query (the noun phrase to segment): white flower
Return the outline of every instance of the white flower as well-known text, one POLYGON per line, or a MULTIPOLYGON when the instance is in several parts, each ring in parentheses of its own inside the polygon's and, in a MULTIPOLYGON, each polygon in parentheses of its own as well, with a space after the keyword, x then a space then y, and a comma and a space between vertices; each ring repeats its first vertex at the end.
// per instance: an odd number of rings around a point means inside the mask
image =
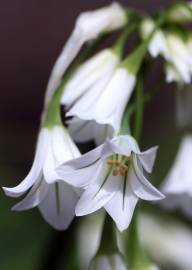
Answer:
POLYGON ((96 83, 103 80, 106 76, 111 76, 113 73, 115 69, 120 62, 120 58, 119 56, 114 50, 110 49, 105 49, 98 53, 79 67, 75 73, 66 85, 65 88, 64 93, 61 99, 62 104, 67 106, 68 107, 70 106, 86 92, 91 87, 96 83))
MULTIPOLYGON (((81 111, 81 104, 83 105, 85 110, 90 102, 94 102, 93 97, 94 99, 97 95, 99 99, 101 89, 105 87, 110 80, 113 74, 115 69, 120 62, 120 56, 111 49, 105 49, 87 61, 82 65, 78 69, 66 86, 62 97, 61 102, 66 108, 66 110, 72 107, 69 111, 67 115, 76 114, 78 117, 73 118, 72 121, 69 121, 69 129, 72 136, 75 141, 80 142, 84 142, 90 140, 94 138, 97 144, 101 144, 107 137, 112 137, 114 131, 110 125, 99 125, 94 121, 88 121, 78 118, 82 116, 75 113, 79 106, 81 111), (90 101, 89 95, 92 96, 90 101), (86 103, 86 106, 82 104, 86 103), (73 106, 74 102, 76 104, 73 106)), ((84 110, 81 112, 85 114, 84 110)))
MULTIPOLYGON (((166 32, 160 29, 158 29, 154 34, 150 43, 149 47, 149 51, 152 56, 156 57, 160 55, 163 56, 166 61, 166 81, 169 82, 190 83, 191 79, 192 71, 192 55, 191 44, 188 40, 184 41, 180 35, 173 32, 166 32)), ((142 36, 145 37, 155 28, 155 24, 152 19, 147 19, 143 21, 141 29, 142 36)))
POLYGON ((190 22, 192 21, 192 2, 184 2, 182 3, 176 3, 170 10, 168 14, 168 19, 173 22, 181 23, 185 23, 190 22))
MULTIPOLYGON (((190 83, 191 79, 192 69, 192 54, 189 50, 187 40, 186 42, 182 40, 182 39, 179 35, 172 33, 168 33, 166 36, 167 43, 169 50, 168 60, 181 78, 182 78, 183 82, 188 83, 190 83)), ((169 77, 168 73, 167 75, 167 79, 169 77)), ((172 82, 174 80, 174 76, 173 78, 172 82)))
POLYGON ((124 110, 134 88, 136 80, 135 75, 128 71, 126 68, 118 66, 120 62, 119 56, 109 49, 103 51, 82 65, 66 86, 62 100, 62 104, 72 108, 70 108, 66 115, 69 116, 74 116, 77 118, 71 122, 70 128, 72 136, 78 141, 85 141, 88 139, 94 138, 98 144, 104 141, 106 137, 110 137, 119 131, 124 110), (88 123, 84 121, 92 121, 92 123, 88 123))
POLYGON ((121 121, 125 107, 130 97, 134 87, 136 79, 134 74, 128 73, 127 68, 120 68, 122 67, 116 69, 116 70, 111 78, 103 78, 103 80, 99 82, 95 85, 82 97, 75 104, 69 111, 67 114, 69 116, 76 116, 84 120, 94 120, 100 124, 107 124, 112 126, 115 131, 119 131, 120 127, 121 121))
POLYGON ((191 254, 192 246, 192 232, 191 227, 182 222, 175 219, 165 218, 157 214, 158 215, 151 214, 143 214, 139 216, 139 235, 143 246, 152 259, 167 269, 173 269, 192 270, 192 258, 191 254))
POLYGON ((78 196, 75 190, 70 186, 59 179, 54 169, 60 164, 73 158, 79 157, 80 155, 79 151, 73 143, 67 132, 60 125, 48 128, 42 128, 39 135, 34 161, 31 169, 28 175, 19 185, 13 188, 3 188, 6 194, 11 197, 18 197, 29 191, 27 195, 23 200, 13 207, 13 210, 19 211, 29 209, 38 206, 39 209, 45 220, 55 228, 59 230, 66 229, 69 225, 74 217, 75 213, 75 208, 78 196))
POLYGON ((127 135, 116 137, 79 158, 64 164, 57 169, 57 172, 60 177, 75 187, 84 188, 85 190, 76 206, 76 216, 82 216, 92 213, 103 207, 115 221, 120 231, 125 230, 129 225, 137 202, 139 198, 146 200, 158 200, 165 197, 147 181, 143 172, 143 167, 147 172, 151 172, 156 154, 156 147, 144 152, 140 152, 139 148, 133 137, 127 135))
POLYGON ((162 188, 163 192, 167 195, 165 200, 163 201, 163 205, 167 208, 173 209, 178 207, 182 209, 186 214, 192 217, 192 175, 192 136, 188 135, 183 138, 177 155, 174 163, 170 171, 163 184, 162 188))
POLYGON ((99 255, 94 258, 90 265, 89 270, 127 270, 126 266, 121 255, 117 253, 113 253, 115 254, 107 255, 99 255))
POLYGON ((73 31, 62 51, 57 60, 53 68, 47 87, 47 91, 45 101, 45 107, 47 107, 49 102, 51 99, 55 90, 57 89, 66 70, 69 66, 80 50, 83 44, 88 41, 97 38, 100 34, 108 32, 113 31, 122 27, 126 24, 127 20, 126 13, 124 9, 120 4, 116 3, 112 3, 112 4, 103 8, 93 11, 84 12, 78 17, 73 31))

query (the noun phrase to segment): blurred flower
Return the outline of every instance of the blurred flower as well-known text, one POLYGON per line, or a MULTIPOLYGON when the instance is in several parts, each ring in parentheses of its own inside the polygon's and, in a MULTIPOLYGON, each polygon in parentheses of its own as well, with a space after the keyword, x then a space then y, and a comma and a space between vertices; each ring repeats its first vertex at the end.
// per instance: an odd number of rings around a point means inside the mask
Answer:
MULTIPOLYGON (((190 35, 185 41, 182 36, 175 32, 166 32, 160 29, 158 29, 153 36, 153 37, 149 46, 149 51, 152 56, 155 57, 162 55, 166 61, 165 69, 166 71, 166 82, 190 83, 191 79, 192 71, 192 60, 191 39, 190 35)), ((142 36, 145 37, 151 32, 152 32, 155 27, 155 22, 151 19, 147 19, 143 21, 141 29, 142 36)))
POLYGON ((139 218, 139 232, 140 238, 147 252, 153 260, 157 262, 164 269, 173 269, 192 270, 192 258, 191 254, 192 246, 192 232, 191 228, 183 223, 178 221, 175 219, 166 218, 162 216, 149 213, 151 214, 141 214, 139 218))
POLYGON ((157 265, 153 264, 148 265, 147 267, 140 269, 134 269, 137 270, 160 270, 160 269, 157 265))
POLYGON ((143 173, 143 167, 147 172, 151 172, 156 155, 157 148, 152 148, 144 152, 140 152, 139 147, 133 137, 127 135, 116 137, 84 155, 83 156, 60 166, 57 170, 57 172, 61 179, 76 187, 85 188, 85 190, 76 206, 76 215, 80 216, 92 213, 103 207, 104 207, 109 214, 114 220, 120 231, 125 230, 129 225, 136 205, 139 198, 146 200, 159 200, 165 197, 147 181, 143 173))
POLYGON ((25 179, 17 186, 13 188, 3 188, 6 194, 11 197, 18 197, 29 191, 26 197, 20 202, 13 207, 13 210, 20 211, 29 209, 38 206, 39 209, 46 221, 56 229, 61 230, 67 228, 71 222, 75 214, 75 207, 79 197, 73 188, 59 179, 55 171, 56 166, 73 158, 79 157, 80 153, 72 141, 67 132, 62 126, 54 126, 49 128, 45 127, 41 129, 38 140, 34 161, 31 170, 25 179))
POLYGON ((117 253, 113 253, 115 254, 101 255, 99 255, 95 256, 95 257, 92 261, 90 265, 89 270, 127 270, 126 266, 123 259, 121 255, 117 253))
POLYGON ((66 44, 56 62, 53 68, 47 87, 47 91, 45 101, 46 108, 52 97, 55 90, 56 90, 60 83, 64 73, 78 53, 84 43, 93 39, 97 38, 100 34, 116 30, 124 26, 127 21, 127 17, 126 12, 123 7, 119 4, 115 2, 110 5, 94 11, 83 12, 77 19, 74 29, 66 44))
POLYGON ((187 2, 188 1, 182 1, 184 2, 179 2, 174 5, 173 6, 168 13, 168 19, 172 22, 180 23, 184 23, 191 22, 192 20, 192 3, 191 1, 187 2))
POLYGON ((192 174, 192 135, 187 135, 182 139, 180 147, 174 163, 163 184, 162 189, 166 195, 166 199, 162 203, 165 207, 169 209, 173 209, 178 207, 182 209, 186 214, 192 217, 192 174))
POLYGON ((186 86, 181 89, 177 89, 176 106, 176 122, 178 127, 181 128, 185 128, 192 125, 192 105, 191 107, 192 101, 192 86, 190 85, 184 85, 186 86))
POLYGON ((80 262, 82 269, 88 269, 88 266, 92 258, 93 258, 97 251, 100 243, 101 234, 103 225, 103 219, 104 213, 103 211, 99 211, 93 215, 89 215, 80 220, 78 225, 77 232, 77 246, 79 262, 80 262))

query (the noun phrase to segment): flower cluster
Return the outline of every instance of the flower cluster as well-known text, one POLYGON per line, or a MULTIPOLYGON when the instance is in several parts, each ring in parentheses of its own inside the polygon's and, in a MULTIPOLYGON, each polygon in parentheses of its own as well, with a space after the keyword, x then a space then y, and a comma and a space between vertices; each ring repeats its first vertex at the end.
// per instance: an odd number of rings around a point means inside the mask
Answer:
MULTIPOLYGON (((143 82, 146 71, 147 51, 154 58, 160 55, 164 57, 166 75, 165 82, 176 82, 180 87, 191 82, 192 72, 192 32, 182 27, 187 22, 192 21, 192 4, 179 3, 154 18, 144 18, 137 13, 126 9, 116 2, 108 6, 97 10, 83 13, 78 17, 73 31, 56 62, 54 66, 48 83, 33 165, 27 177, 18 185, 12 188, 4 187, 5 194, 11 197, 19 197, 26 194, 25 198, 14 206, 13 210, 19 211, 38 207, 45 220, 57 230, 63 230, 67 229, 75 216, 85 216, 103 208, 112 219, 106 226, 114 222, 119 231, 125 231, 129 226, 134 214, 135 208, 139 200, 150 201, 162 200, 165 196, 146 179, 152 171, 156 156, 157 146, 141 152, 139 145, 142 122, 142 111, 145 100, 143 88, 143 82), (94 45, 90 48, 90 42, 117 30, 121 32, 115 44, 96 53, 94 45), (124 45, 133 31, 138 35, 134 49, 125 56, 124 45), (95 146, 84 154, 80 152, 81 143, 85 143, 92 140, 95 146), (85 43, 88 47, 81 55, 80 50, 85 43), (61 107, 64 115, 65 121, 61 118, 61 107)), ((191 215, 191 173, 192 140, 190 135, 183 140, 174 166, 165 182, 162 191, 168 195, 163 204, 172 207, 180 205, 183 210, 191 215)), ((126 269, 126 264, 120 254, 114 239, 114 244, 106 249, 101 245, 97 254, 91 264, 90 269, 126 269)), ((147 260, 147 264, 141 269, 160 269, 147 260)), ((103 236, 101 243, 105 244, 103 236)), ((134 269, 134 263, 130 269, 134 269)))

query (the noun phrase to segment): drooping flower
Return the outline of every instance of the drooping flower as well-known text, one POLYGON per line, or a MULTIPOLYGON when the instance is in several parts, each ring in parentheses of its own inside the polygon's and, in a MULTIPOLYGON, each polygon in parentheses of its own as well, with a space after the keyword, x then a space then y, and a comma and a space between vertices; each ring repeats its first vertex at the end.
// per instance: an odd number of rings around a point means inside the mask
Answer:
POLYGON ((139 224, 140 238, 143 245, 146 251, 154 261, 158 263, 163 266, 168 267, 168 269, 177 269, 188 270, 192 269, 192 259, 191 255, 192 243, 192 232, 191 227, 175 218, 163 218, 163 216, 154 213, 146 214, 143 213, 139 215, 139 224))
MULTIPOLYGON (((166 76, 166 81, 169 82, 186 83, 190 83, 191 79, 192 71, 192 52, 190 49, 190 35, 185 41, 179 33, 174 32, 164 31, 160 29, 157 29, 150 43, 149 47, 149 51, 152 57, 156 57, 160 55, 163 56, 166 62, 165 66, 166 76)), ((141 29, 142 36, 144 37, 154 30, 155 24, 152 19, 147 19, 143 21, 141 29)))
POLYGON ((128 136, 120 136, 116 137, 84 155, 83 156, 60 166, 57 170, 58 175, 63 179, 75 187, 84 188, 85 190, 76 206, 76 216, 82 216, 92 213, 103 207, 104 207, 109 214, 114 220, 120 231, 124 230, 129 226, 134 210, 139 198, 145 200, 159 200, 165 197, 144 177, 143 169, 149 172, 151 172, 155 158, 157 148, 152 148, 144 152, 140 152, 139 147, 133 137, 126 135, 128 136))
POLYGON ((126 266, 123 259, 121 255, 117 253, 112 254, 104 255, 99 255, 97 256, 93 259, 89 268, 89 270, 127 270, 126 266))
POLYGON ((52 70, 51 75, 47 87, 46 95, 45 100, 45 107, 47 107, 49 102, 51 99, 55 91, 59 85, 64 74, 66 70, 69 66, 80 50, 83 44, 86 42, 97 38, 100 34, 116 30, 124 26, 128 20, 125 9, 119 4, 115 2, 108 6, 101 8, 97 10, 93 11, 84 12, 78 16, 74 29, 66 44, 63 49, 56 62, 52 70))
POLYGON ((75 214, 75 207, 79 197, 76 191, 70 186, 59 179, 55 171, 56 167, 66 161, 80 156, 80 154, 67 132, 62 126, 54 126, 49 128, 43 127, 39 134, 34 161, 31 170, 25 179, 17 186, 13 188, 3 188, 7 196, 14 197, 19 197, 27 192, 28 192, 24 199, 13 207, 13 210, 18 211, 26 210, 37 206, 45 220, 56 229, 61 230, 66 229, 70 224, 75 214))
POLYGON ((182 140, 175 161, 164 182, 162 186, 162 191, 166 194, 166 198, 163 202, 162 205, 168 209, 172 209, 179 208, 186 214, 192 217, 192 207, 191 209, 192 201, 192 165, 191 167, 192 159, 192 135, 186 135, 182 140))
MULTIPOLYGON (((61 102, 68 108, 67 116, 76 116, 69 124, 69 128, 73 138, 79 142, 85 141, 89 139, 95 139, 97 144, 101 144, 108 137, 110 138, 119 132, 120 126, 125 108, 134 88, 136 81, 136 72, 131 70, 132 69, 120 63, 120 56, 112 50, 107 49, 98 54, 94 57, 83 64, 77 71, 66 86, 61 102)), ((136 65, 134 62, 132 66, 136 65)))

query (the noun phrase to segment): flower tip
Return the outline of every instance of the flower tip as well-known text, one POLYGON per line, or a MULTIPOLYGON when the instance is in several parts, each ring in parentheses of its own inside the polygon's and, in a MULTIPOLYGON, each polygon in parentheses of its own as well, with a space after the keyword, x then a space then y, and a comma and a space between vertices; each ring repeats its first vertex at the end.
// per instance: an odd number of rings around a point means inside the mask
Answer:
POLYGON ((10 197, 14 197, 16 196, 13 196, 17 194, 13 192, 13 188, 3 187, 2 188, 3 190, 6 195, 10 197))

